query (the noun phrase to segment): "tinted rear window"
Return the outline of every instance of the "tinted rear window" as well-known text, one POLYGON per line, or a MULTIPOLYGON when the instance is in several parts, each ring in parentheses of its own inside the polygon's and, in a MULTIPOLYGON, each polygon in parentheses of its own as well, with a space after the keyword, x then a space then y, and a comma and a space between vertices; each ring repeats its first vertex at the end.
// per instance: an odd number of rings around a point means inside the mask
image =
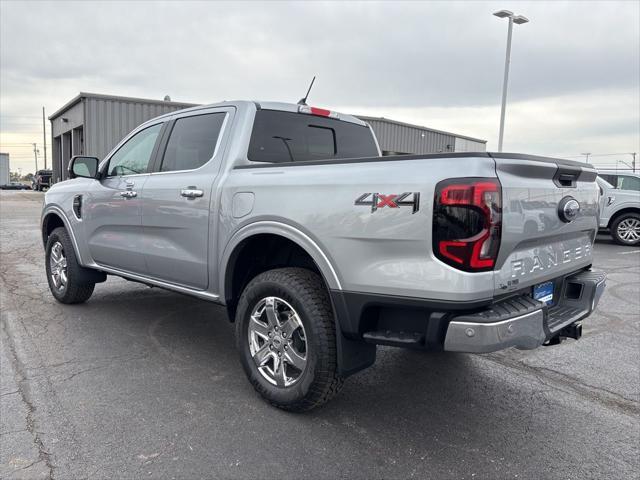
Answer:
POLYGON ((169 138, 160 171, 169 171, 192 170, 200 167, 209 161, 213 155, 219 134, 225 117, 225 113, 213 113, 180 118, 176 121, 169 138))
POLYGON ((276 163, 281 162, 323 160, 378 156, 378 152, 372 135, 368 127, 329 118, 297 113, 268 110, 259 110, 256 114, 248 154, 249 160, 276 163))

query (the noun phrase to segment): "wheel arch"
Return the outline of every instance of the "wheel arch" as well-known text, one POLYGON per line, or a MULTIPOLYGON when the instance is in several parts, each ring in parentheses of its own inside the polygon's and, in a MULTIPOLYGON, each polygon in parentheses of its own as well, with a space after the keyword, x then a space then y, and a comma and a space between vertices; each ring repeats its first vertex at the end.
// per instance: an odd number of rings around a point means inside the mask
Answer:
POLYGON ((220 274, 221 298, 225 301, 232 321, 235 310, 235 306, 245 284, 257 274, 268 269, 289 266, 297 266, 310 269, 320 275, 328 289, 341 289, 341 284, 337 274, 329 259, 314 240, 297 228, 277 222, 266 221, 251 224, 238 231, 228 243, 222 256, 220 274))
POLYGON ((48 237, 55 228, 64 227, 67 231, 71 239, 76 256, 81 265, 83 265, 83 260, 80 254, 76 238, 70 223, 67 217, 62 210, 54 206, 49 206, 43 211, 41 223, 41 234, 44 248, 46 248, 48 237))
POLYGON ((625 214, 630 213, 640 214, 640 208, 636 207, 627 207, 619 210, 614 213, 610 218, 608 223, 607 228, 611 228, 613 224, 620 216, 625 214))

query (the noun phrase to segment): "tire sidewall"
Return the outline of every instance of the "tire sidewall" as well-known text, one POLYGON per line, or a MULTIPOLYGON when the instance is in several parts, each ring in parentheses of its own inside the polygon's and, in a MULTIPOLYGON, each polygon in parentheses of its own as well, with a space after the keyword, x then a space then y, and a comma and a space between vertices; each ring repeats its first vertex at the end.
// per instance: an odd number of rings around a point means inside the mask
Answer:
POLYGON ((291 404, 306 396, 314 381, 319 355, 318 333, 314 328, 310 313, 304 303, 289 286, 266 280, 262 280, 259 275, 248 285, 239 302, 236 317, 236 340, 242 363, 246 373, 252 383, 259 389, 263 391, 274 401, 280 404, 291 404), (263 299, 269 296, 279 297, 289 303, 297 312, 303 324, 307 343, 307 365, 301 377, 294 385, 284 388, 278 387, 270 383, 261 375, 250 353, 248 338, 248 330, 250 315, 257 304, 263 299))
POLYGON ((47 279, 52 294, 57 300, 64 301, 65 297, 69 291, 70 286, 75 279, 71 262, 75 262, 75 255, 73 251, 73 247, 65 231, 57 228, 49 237, 47 241, 45 259, 45 264, 47 279), (67 273, 67 282, 63 290, 57 290, 54 285, 51 276, 51 271, 50 260, 52 247, 57 242, 61 242, 67 263, 66 275, 67 273))
POLYGON ((621 238, 618 234, 618 227, 620 223, 626 219, 632 218, 640 220, 640 214, 632 213, 627 213, 629 214, 624 214, 619 217, 615 219, 611 229, 612 231, 612 235, 615 241, 621 245, 628 246, 636 246, 640 245, 640 241, 632 242, 628 242, 621 238))

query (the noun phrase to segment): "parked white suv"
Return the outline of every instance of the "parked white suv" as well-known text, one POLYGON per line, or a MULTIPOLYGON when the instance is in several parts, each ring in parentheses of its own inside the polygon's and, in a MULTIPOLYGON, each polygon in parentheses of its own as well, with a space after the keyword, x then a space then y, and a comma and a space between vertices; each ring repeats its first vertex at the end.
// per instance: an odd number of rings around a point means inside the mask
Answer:
POLYGON ((615 187, 604 179, 600 172, 597 181, 600 191, 600 214, 599 225, 601 229, 607 229, 616 243, 628 246, 636 246, 640 245, 640 191, 619 189, 615 187))

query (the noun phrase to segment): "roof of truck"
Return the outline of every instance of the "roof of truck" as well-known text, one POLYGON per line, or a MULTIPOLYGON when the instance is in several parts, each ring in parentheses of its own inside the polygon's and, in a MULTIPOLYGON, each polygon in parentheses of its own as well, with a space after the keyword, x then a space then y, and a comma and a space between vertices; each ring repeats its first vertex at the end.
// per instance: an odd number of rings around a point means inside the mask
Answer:
MULTIPOLYGON (((199 105, 177 111, 169 112, 156 118, 174 115, 178 112, 191 111, 195 111, 206 108, 230 106, 238 106, 242 105, 246 106, 253 105, 259 110, 274 110, 295 113, 299 113, 300 109, 303 105, 292 103, 269 101, 261 101, 236 100, 232 101, 226 101, 208 104, 199 105)), ((323 107, 304 105, 305 107, 316 108, 329 111, 337 116, 331 118, 364 126, 368 125, 366 122, 352 115, 347 114, 326 109, 323 107)))

